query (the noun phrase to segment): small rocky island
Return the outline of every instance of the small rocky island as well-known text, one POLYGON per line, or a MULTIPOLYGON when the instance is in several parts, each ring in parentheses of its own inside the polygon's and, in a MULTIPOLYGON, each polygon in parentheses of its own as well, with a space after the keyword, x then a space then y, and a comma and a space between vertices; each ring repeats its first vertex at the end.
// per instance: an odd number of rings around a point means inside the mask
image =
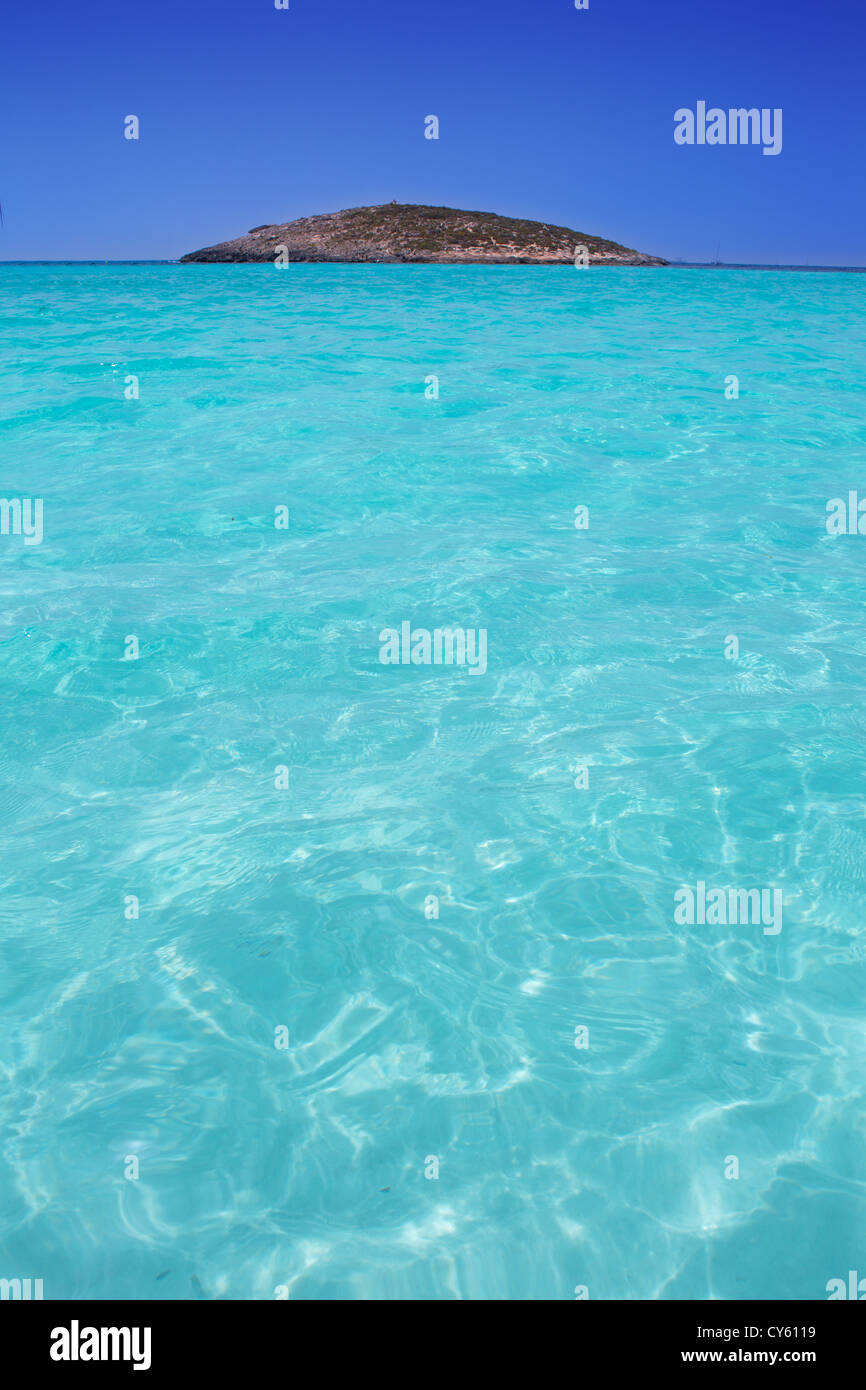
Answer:
POLYGON ((557 225, 448 208, 392 203, 303 218, 287 223, 257 226, 244 236, 182 256, 181 263, 235 263, 275 261, 304 262, 431 263, 480 264, 574 264, 576 248, 585 247, 588 262, 595 265, 662 266, 668 262, 599 237, 557 225))

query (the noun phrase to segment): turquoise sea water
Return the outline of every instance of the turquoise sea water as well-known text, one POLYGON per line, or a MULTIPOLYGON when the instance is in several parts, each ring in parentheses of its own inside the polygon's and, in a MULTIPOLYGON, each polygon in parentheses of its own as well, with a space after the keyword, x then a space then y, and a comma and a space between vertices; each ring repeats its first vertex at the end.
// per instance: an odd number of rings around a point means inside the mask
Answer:
POLYGON ((653 1298, 826 1298, 827 1280, 866 1270, 866 1059, 865 536, 828 536, 825 503, 866 485, 866 278, 743 271, 341 266, 0 267, 1 495, 44 500, 42 544, 0 535, 0 815, 0 1277, 43 1277, 45 1298, 423 1298, 653 1298), (379 631, 401 625, 486 629, 487 671, 379 662, 379 631), (676 923, 674 893, 698 884, 782 890, 783 927, 676 923))

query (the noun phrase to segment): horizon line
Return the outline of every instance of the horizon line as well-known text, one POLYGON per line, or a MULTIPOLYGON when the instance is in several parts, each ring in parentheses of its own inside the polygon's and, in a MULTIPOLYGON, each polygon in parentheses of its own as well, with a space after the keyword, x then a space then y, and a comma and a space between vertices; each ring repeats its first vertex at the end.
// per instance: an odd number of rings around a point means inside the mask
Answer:
MULTIPOLYGON (((793 270, 851 273, 866 272, 866 265, 826 265, 794 263, 741 262, 668 260, 666 266, 628 266, 606 265, 596 268, 609 269, 655 269, 678 268, 793 270)), ((35 258, 31 259, 0 259, 0 266, 73 265, 181 265, 181 258, 54 258, 50 259, 35 258)), ((402 267, 417 265, 476 267, 503 265, 496 262, 385 262, 363 261, 298 261, 290 264, 301 265, 358 265, 375 266, 394 265, 402 267)), ((560 263, 527 263, 508 264, 507 268, 534 268, 543 269, 556 268, 560 263)), ((212 264, 235 265, 268 264, 268 262, 239 262, 216 262, 212 264)), ((570 263, 564 260, 561 264, 564 268, 570 263)))

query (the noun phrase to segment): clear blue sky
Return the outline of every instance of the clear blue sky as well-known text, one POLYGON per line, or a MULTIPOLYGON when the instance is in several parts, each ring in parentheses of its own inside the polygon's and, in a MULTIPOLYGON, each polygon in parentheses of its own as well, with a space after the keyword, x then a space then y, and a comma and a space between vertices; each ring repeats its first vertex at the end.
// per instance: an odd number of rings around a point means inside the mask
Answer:
POLYGON ((394 199, 493 211, 564 224, 674 259, 729 260, 866 264, 866 192, 864 188, 866 18, 861 0, 594 0, 580 13, 570 0, 292 0, 288 12, 260 0, 7 0, 0 53, 0 195, 6 214, 0 237, 0 259, 171 258, 269 222, 394 199), (721 107, 782 107, 783 153, 769 158, 759 148, 675 146, 673 112, 700 99, 721 107), (123 139, 123 118, 132 113, 142 121, 139 142, 123 139), (423 120, 430 113, 442 121, 439 142, 424 140, 423 120))

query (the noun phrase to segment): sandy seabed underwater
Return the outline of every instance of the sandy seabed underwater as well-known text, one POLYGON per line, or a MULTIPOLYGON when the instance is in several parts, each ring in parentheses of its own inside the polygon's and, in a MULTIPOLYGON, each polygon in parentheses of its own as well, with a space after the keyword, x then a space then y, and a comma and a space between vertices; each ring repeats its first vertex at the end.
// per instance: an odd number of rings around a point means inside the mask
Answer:
POLYGON ((863 1081, 866 1056, 864 536, 827 534, 826 503, 866 484, 866 276, 753 271, 439 267, 118 265, 0 267, 2 495, 44 499, 44 537, 0 536, 0 818, 0 1277, 43 1278, 45 1298, 540 1299, 826 1298, 827 1281, 866 1268, 863 1081), (401 625, 485 629, 488 669, 381 664, 379 633, 401 625), (676 923, 674 894, 696 884, 782 892, 783 926, 676 923))

